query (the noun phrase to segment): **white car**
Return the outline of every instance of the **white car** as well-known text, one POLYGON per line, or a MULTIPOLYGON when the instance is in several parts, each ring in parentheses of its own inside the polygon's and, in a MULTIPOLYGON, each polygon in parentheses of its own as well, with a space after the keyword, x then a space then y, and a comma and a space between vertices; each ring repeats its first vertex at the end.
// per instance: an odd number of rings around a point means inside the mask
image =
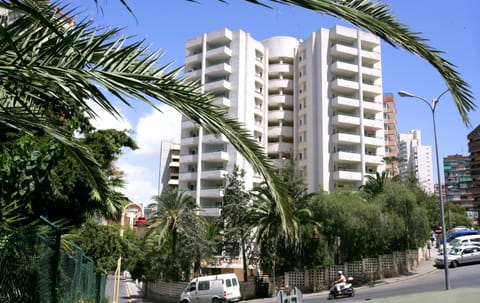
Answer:
MULTIPOLYGON (((447 265, 450 267, 456 267, 464 264, 480 262, 480 246, 474 245, 470 245, 468 246, 463 246, 452 248, 447 255, 447 265)), ((440 267, 444 267, 444 256, 442 255, 435 258, 435 266, 440 267)))
MULTIPOLYGON (((457 238, 454 239, 448 243, 446 247, 447 251, 448 251, 452 248, 456 247, 472 245, 480 245, 480 235, 467 235, 465 236, 461 236, 457 238)), ((443 245, 440 245, 439 250, 440 254, 444 253, 443 252, 443 245)))

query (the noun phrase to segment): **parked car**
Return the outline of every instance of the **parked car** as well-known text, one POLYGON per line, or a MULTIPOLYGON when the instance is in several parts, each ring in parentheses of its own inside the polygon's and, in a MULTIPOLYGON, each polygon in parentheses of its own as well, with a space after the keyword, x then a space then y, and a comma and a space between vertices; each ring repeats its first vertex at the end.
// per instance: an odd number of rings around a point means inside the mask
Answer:
MULTIPOLYGON (((480 235, 480 232, 476 230, 472 229, 467 229, 469 230, 459 230, 449 233, 446 234, 446 242, 448 243, 454 239, 462 236, 473 235, 480 235)), ((440 238, 439 243, 441 245, 443 244, 443 240, 444 239, 440 238)))
MULTIPOLYGON (((464 246, 452 248, 447 255, 447 266, 452 267, 456 267, 460 265, 471 263, 480 262, 480 247, 475 245, 471 245, 467 246, 464 246)), ((442 255, 435 258, 435 266, 440 267, 444 267, 444 256, 442 255)))
POLYGON ((181 295, 180 299, 180 303, 211 303, 232 302, 239 301, 241 298, 239 283, 236 274, 230 273, 232 274, 221 274, 198 277, 192 280, 181 295))
MULTIPOLYGON (((452 240, 446 244, 447 251, 454 247, 457 247, 471 245, 480 245, 480 234, 474 234, 476 235, 472 235, 460 236, 452 240)), ((440 249, 440 253, 443 253, 443 245, 441 245, 439 249, 440 249)))

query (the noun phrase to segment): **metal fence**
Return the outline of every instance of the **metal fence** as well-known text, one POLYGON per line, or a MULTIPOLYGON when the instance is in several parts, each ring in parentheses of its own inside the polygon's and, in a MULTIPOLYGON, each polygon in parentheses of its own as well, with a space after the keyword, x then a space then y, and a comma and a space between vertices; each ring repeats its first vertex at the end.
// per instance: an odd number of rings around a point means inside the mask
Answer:
POLYGON ((64 240, 61 249, 60 240, 60 229, 55 225, 46 219, 42 217, 44 224, 37 234, 36 251, 38 259, 38 264, 35 293, 39 303, 61 303, 77 302, 81 301, 98 303, 103 301, 105 296, 106 275, 96 273, 95 268, 94 261, 85 255, 83 250, 75 244, 64 240))

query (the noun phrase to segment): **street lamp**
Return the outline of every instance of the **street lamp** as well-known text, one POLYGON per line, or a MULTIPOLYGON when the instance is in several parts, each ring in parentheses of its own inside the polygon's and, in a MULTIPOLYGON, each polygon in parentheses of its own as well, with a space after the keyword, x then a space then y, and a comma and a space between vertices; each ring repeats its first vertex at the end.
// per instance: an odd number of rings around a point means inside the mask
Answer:
POLYGON ((449 287, 448 264, 447 259, 446 236, 445 217, 443 196, 441 190, 440 166, 439 164, 438 147, 436 129, 435 113, 435 109, 440 99, 443 95, 449 91, 449 88, 443 92, 436 98, 434 98, 431 102, 424 98, 405 91, 399 91, 398 93, 400 97, 407 97, 416 98, 426 103, 429 107, 431 109, 433 124, 434 139, 436 159, 437 173, 438 182, 439 190, 440 203, 441 215, 442 239, 443 245, 443 259, 445 278, 445 287, 447 291, 451 287, 449 287))

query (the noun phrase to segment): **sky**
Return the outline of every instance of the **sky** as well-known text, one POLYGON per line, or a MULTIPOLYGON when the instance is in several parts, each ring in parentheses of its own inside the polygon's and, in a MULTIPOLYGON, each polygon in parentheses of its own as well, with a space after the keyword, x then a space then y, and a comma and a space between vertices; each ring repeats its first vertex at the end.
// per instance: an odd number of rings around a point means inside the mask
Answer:
MULTIPOLYGON (((277 5, 270 9, 238 0, 228 0, 227 4, 214 0, 198 0, 194 2, 183 0, 127 0, 136 16, 132 16, 121 4, 119 0, 98 0, 101 10, 95 6, 94 1, 77 0, 72 3, 81 8, 88 18, 94 19, 97 26, 122 27, 124 36, 133 36, 138 40, 142 39, 154 50, 161 50, 165 53, 158 64, 179 67, 183 65, 186 40, 217 29, 226 28, 248 32, 256 41, 275 36, 290 36, 300 39, 305 39, 320 28, 330 28, 336 25, 354 27, 342 20, 299 8, 277 5)), ((382 2, 388 4, 394 15, 412 31, 427 39, 430 46, 444 52, 443 57, 454 64, 462 77, 471 87, 477 106, 480 94, 480 23, 478 19, 480 8, 480 0, 388 0, 382 2)), ((146 206, 154 201, 150 199, 158 193, 159 156, 160 142, 164 140, 180 140, 180 115, 164 105, 162 114, 139 102, 131 108, 115 103, 125 120, 119 121, 105 115, 94 124, 100 128, 130 129, 140 149, 133 151, 126 150, 116 164, 126 175, 126 186, 123 191, 133 201, 146 206)), ((396 49, 382 41, 382 56, 383 92, 394 94, 397 107, 398 131, 405 134, 413 128, 422 132, 422 144, 434 147, 432 114, 428 105, 418 99, 398 97, 397 91, 404 90, 431 101, 448 88, 435 69, 424 60, 402 49, 396 49)), ((467 134, 480 124, 479 109, 469 113, 471 127, 463 122, 448 92, 441 97, 435 111, 437 126, 438 145, 441 171, 443 170, 442 159, 448 155, 459 154, 468 155, 467 134)), ((436 180, 436 161, 432 163, 436 180)))

